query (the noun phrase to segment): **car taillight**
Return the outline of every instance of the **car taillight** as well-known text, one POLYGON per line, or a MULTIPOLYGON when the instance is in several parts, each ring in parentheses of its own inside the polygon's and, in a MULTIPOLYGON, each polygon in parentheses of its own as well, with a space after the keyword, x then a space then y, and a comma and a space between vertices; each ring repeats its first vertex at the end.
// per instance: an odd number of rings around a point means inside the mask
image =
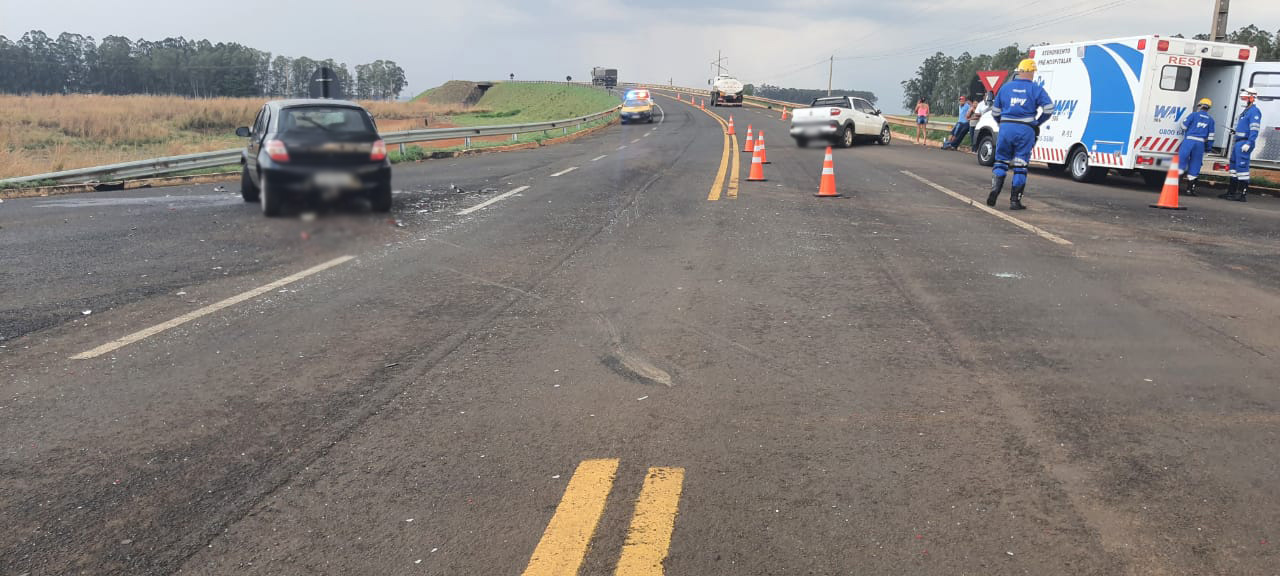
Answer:
POLYGON ((373 144, 370 156, 371 161, 379 161, 384 160, 387 156, 387 149, 384 140, 376 140, 373 144))
POLYGON ((831 116, 839 116, 841 112, 841 109, 837 108, 831 108, 829 111, 831 116))
POLYGON ((1157 50, 1161 52, 1167 52, 1170 46, 1170 42, 1167 40, 1159 40, 1157 43, 1157 50))
POLYGON ((289 155, 284 143, 279 140, 271 140, 266 142, 265 146, 265 150, 270 158, 274 161, 279 162, 289 162, 289 155))
POLYGON ((1244 60, 1248 60, 1251 53, 1249 49, 1239 49, 1239 59, 1244 60))

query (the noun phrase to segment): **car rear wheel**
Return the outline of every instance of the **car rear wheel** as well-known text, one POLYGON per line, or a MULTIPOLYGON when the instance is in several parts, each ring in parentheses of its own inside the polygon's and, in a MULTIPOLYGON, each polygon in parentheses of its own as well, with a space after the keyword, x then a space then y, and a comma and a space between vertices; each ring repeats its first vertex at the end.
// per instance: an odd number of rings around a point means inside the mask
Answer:
POLYGON ((372 211, 380 213, 385 213, 390 211, 393 203, 391 186, 389 182, 381 185, 370 195, 369 199, 372 211))
POLYGON ((260 177, 260 200, 263 214, 267 217, 276 217, 281 216, 283 212, 282 200, 278 192, 273 191, 269 185, 268 179, 264 177, 260 177))
POLYGON ((259 201, 259 189, 253 184, 252 179, 247 166, 243 166, 242 171, 240 189, 243 200, 250 203, 259 201))
POLYGON ((995 143, 993 137, 989 134, 984 134, 979 138, 977 157, 979 165, 991 167, 994 163, 995 151, 995 143))
POLYGON ((838 142, 840 147, 845 148, 852 147, 855 137, 854 128, 850 125, 846 125, 839 134, 839 138, 838 142))
POLYGON ((887 123, 882 128, 880 136, 876 143, 882 145, 886 145, 890 144, 891 140, 891 131, 887 123))
POLYGON ((806 138, 795 138, 794 140, 799 148, 806 148, 810 141, 806 138))

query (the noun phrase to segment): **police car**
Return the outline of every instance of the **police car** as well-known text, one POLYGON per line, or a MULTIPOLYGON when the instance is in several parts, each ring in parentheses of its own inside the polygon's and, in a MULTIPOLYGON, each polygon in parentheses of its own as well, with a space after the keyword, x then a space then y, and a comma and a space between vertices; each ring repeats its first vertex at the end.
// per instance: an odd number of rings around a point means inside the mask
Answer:
POLYGON ((622 124, 640 122, 652 123, 654 119, 654 104, 651 93, 647 90, 636 89, 625 92, 621 113, 622 124))
MULTIPOLYGON (((1244 88, 1255 88, 1259 93, 1257 101, 1263 120, 1257 148, 1252 155, 1254 166, 1280 167, 1280 62, 1256 62, 1257 50, 1249 46, 1151 35, 1108 40, 1039 46, 1029 52, 1039 68, 1034 81, 1043 85, 1055 104, 1055 115, 1044 124, 1030 160, 1066 169, 1076 181, 1101 181, 1110 169, 1139 173, 1150 182, 1162 182, 1183 138, 1182 121, 1203 97, 1216 104, 1209 112, 1216 119, 1215 148, 1205 157, 1205 172, 1226 173, 1226 152, 1231 146, 1230 128, 1243 109, 1237 94, 1244 88)), ((978 162, 989 167, 993 162, 998 124, 989 112, 980 120, 975 133, 979 147, 978 162)))

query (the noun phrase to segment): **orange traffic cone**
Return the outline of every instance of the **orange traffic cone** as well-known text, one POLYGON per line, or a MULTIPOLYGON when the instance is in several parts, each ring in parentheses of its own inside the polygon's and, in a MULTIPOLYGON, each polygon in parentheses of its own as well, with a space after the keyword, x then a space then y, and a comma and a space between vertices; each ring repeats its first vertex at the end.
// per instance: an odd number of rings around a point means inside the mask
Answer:
POLYGON ((1157 203, 1149 206, 1155 208, 1174 210, 1184 210, 1187 208, 1179 206, 1179 171, 1178 158, 1174 157, 1170 168, 1167 174, 1163 188, 1157 203))
POLYGON ((814 196, 828 198, 841 197, 836 188, 832 151, 832 149, 829 145, 826 150, 820 181, 820 187, 818 193, 814 196))
POLYGON ((748 179, 748 181, 757 182, 766 181, 763 171, 763 167, 762 148, 757 147, 752 158, 752 163, 748 179))
POLYGON ((701 109, 705 109, 705 100, 703 99, 699 99, 699 108, 701 109))
POLYGON ((727 135, 736 135, 734 121, 732 115, 729 118, 727 130, 727 135))
POLYGON ((788 110, 784 107, 783 106, 781 120, 787 120, 789 116, 788 115, 788 110))
POLYGON ((765 141, 765 134, 762 129, 757 138, 755 150, 760 154, 762 163, 766 165, 770 163, 767 157, 767 153, 765 141))
POLYGON ((752 130, 752 126, 749 124, 743 151, 749 153, 754 152, 755 145, 752 130))

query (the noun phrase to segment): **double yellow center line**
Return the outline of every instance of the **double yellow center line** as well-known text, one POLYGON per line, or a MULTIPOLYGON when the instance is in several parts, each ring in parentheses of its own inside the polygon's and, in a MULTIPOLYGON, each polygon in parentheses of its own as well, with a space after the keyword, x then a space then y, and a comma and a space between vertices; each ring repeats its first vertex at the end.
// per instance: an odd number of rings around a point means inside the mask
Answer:
MULTIPOLYGON (((615 479, 619 463, 616 458, 582 461, 567 485, 563 497, 532 555, 523 576, 576 576, 583 562, 615 479)), ((677 513, 684 472, 682 468, 654 467, 649 469, 640 493, 615 572, 615 576, 662 576, 677 513)))
MULTIPOLYGON (((704 108, 697 108, 716 120, 721 125, 724 137, 721 161, 713 184, 708 195, 708 201, 717 201, 721 198, 723 190, 728 198, 736 199, 739 188, 740 163, 738 142, 736 136, 728 135, 728 125, 726 121, 714 113, 704 108), (727 191, 725 189, 726 177, 728 181, 727 191), (730 172, 730 158, 732 159, 730 172)), ((696 104, 691 101, 681 101, 696 108, 696 104)))

